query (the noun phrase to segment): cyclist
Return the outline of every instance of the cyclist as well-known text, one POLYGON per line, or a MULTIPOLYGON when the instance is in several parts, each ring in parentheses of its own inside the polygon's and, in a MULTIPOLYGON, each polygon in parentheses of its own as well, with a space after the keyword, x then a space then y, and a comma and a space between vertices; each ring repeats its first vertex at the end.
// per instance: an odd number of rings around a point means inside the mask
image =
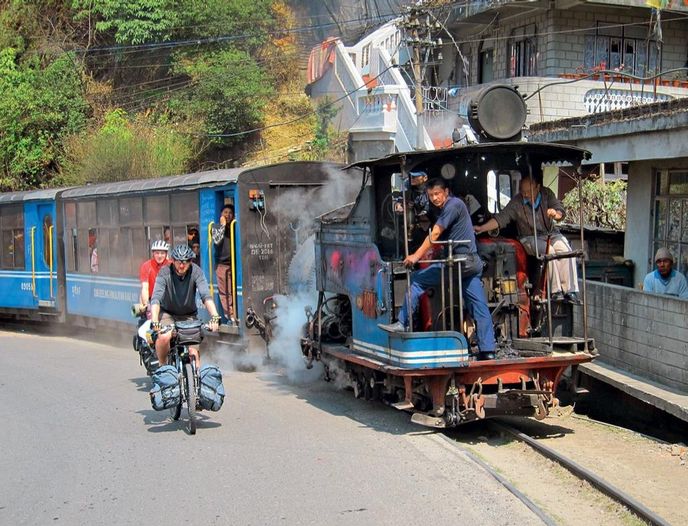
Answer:
MULTIPOLYGON (((175 246, 171 253, 172 263, 161 268, 157 277, 151 302, 151 327, 154 331, 158 331, 162 325, 168 325, 175 322, 192 320, 197 319, 196 292, 200 295, 201 299, 211 316, 210 327, 213 332, 218 330, 220 318, 209 290, 208 283, 200 267, 192 263, 195 254, 187 244, 181 244, 175 246)), ((171 332, 163 334, 158 334, 155 345, 158 358, 160 364, 166 364, 170 346, 171 332)), ((198 347, 192 345, 188 351, 196 362, 196 366, 200 369, 200 356, 198 347)))
POLYGON ((140 304, 147 308, 147 317, 150 318, 150 308, 149 304, 157 276, 162 267, 171 263, 168 258, 169 244, 162 240, 155 240, 151 246, 151 258, 142 263, 139 272, 141 285, 140 304))

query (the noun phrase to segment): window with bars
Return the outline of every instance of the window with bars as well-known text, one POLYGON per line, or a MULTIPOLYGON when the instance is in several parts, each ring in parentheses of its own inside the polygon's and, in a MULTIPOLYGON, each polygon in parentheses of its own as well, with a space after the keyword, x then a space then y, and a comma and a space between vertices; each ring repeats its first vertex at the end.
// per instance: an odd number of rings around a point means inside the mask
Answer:
POLYGON ((114 198, 104 198, 91 201, 65 202, 65 237, 67 270, 85 273, 98 273, 116 276, 136 276, 141 263, 150 257, 150 246, 153 241, 163 239, 171 245, 185 243, 193 247, 194 241, 200 242, 198 219, 198 192, 181 192, 170 195, 161 195, 114 198))
MULTIPOLYGON (((653 231, 651 251, 651 259, 660 247, 667 247, 673 255, 676 263, 675 268, 685 274, 688 269, 688 170, 660 170, 655 175, 655 193, 653 217, 653 231)), ((655 263, 651 263, 651 268, 655 263)))
POLYGON ((0 208, 0 268, 7 269, 17 269, 24 268, 25 259, 24 256, 24 224, 23 209, 21 205, 13 205, 0 208))
POLYGON ((621 26, 617 24, 612 25, 598 22, 595 31, 586 35, 585 40, 584 66, 588 71, 596 67, 609 70, 620 69, 627 73, 643 77, 658 73, 661 69, 661 52, 655 40, 648 40, 644 34, 646 30, 639 26, 621 26))
POLYGON ((507 72, 509 77, 533 76, 537 74, 537 47, 536 28, 535 23, 513 29, 507 45, 508 52, 507 59, 508 57, 507 72))

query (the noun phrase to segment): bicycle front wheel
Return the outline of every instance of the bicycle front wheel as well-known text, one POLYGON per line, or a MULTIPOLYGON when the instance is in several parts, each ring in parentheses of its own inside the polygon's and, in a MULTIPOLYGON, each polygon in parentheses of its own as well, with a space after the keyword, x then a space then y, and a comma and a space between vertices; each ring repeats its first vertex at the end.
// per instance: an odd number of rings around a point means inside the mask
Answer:
POLYGON ((192 366, 189 362, 185 367, 186 396, 188 412, 188 430, 191 435, 195 434, 197 426, 196 418, 196 411, 197 397, 195 381, 195 377, 192 366))

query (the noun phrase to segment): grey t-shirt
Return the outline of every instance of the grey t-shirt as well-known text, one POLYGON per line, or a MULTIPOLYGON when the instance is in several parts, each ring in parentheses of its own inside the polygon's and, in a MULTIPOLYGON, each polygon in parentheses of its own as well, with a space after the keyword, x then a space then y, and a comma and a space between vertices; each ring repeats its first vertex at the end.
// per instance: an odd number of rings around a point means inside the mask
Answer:
POLYGON ((211 298, 208 283, 200 267, 192 263, 189 269, 184 276, 178 276, 174 269, 172 264, 162 267, 158 273, 150 303, 160 305, 161 310, 173 315, 197 315, 196 296, 197 291, 203 302, 211 298))

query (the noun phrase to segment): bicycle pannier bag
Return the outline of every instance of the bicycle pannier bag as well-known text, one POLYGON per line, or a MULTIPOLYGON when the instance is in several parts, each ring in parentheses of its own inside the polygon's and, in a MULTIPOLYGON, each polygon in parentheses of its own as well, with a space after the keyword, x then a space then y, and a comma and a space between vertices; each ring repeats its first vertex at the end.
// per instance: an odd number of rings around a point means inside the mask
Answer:
POLYGON ((225 395, 225 391, 222 381, 222 374, 218 367, 214 365, 205 365, 201 367, 199 374, 200 382, 200 392, 199 401, 202 408, 208 410, 217 411, 222 407, 225 395))
POLYGON ((158 368, 152 375, 153 388, 149 392, 153 409, 158 411, 178 406, 181 400, 181 395, 180 386, 178 380, 178 373, 176 368, 170 365, 166 365, 158 368))

